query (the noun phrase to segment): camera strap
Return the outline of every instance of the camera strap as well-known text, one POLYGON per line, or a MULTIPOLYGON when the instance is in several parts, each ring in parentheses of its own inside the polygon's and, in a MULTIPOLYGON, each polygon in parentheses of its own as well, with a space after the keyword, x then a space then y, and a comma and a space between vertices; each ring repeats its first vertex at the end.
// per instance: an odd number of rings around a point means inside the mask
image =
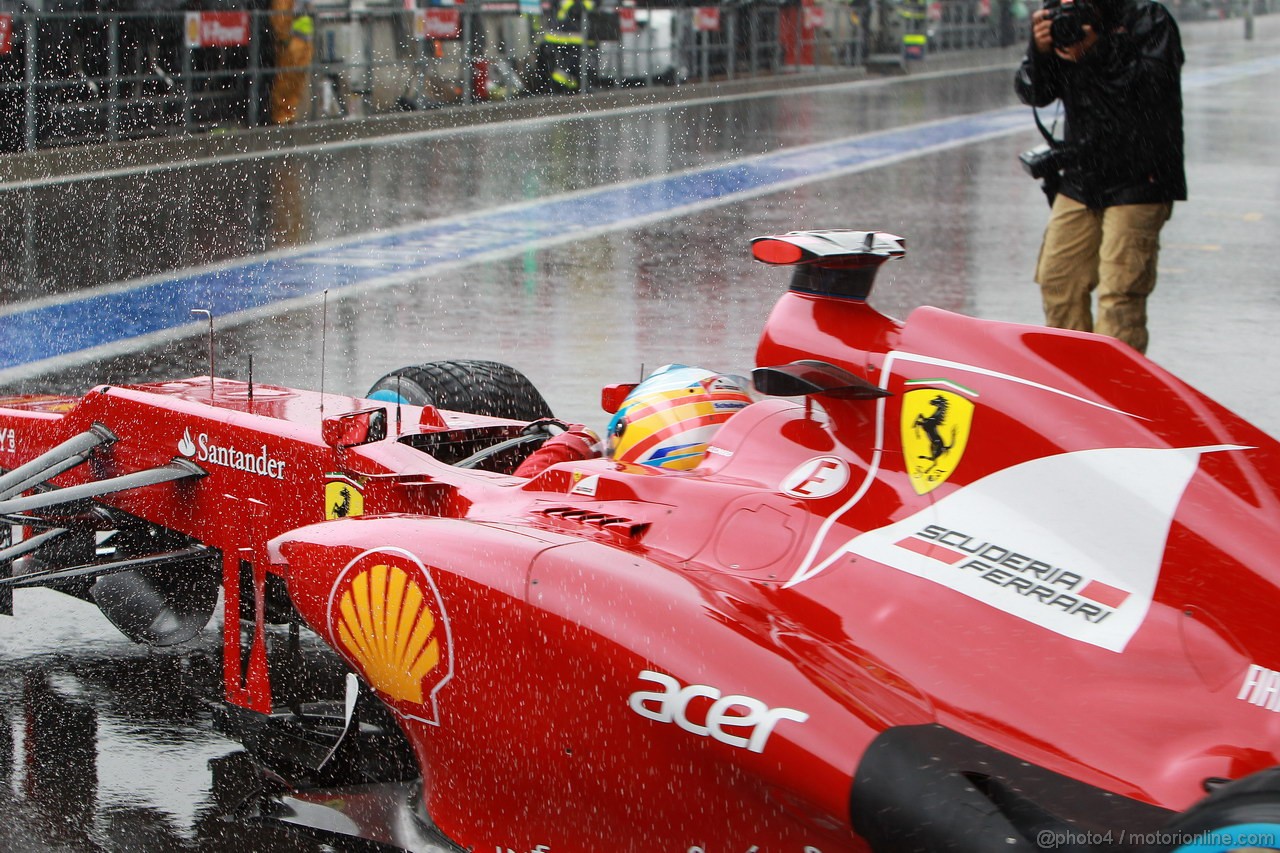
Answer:
MULTIPOLYGON (((1053 207, 1061 185, 1061 173, 1058 168, 1043 177, 1041 187, 1051 208, 1053 207)), ((1033 115, 1037 128, 1045 140, 1051 152, 1060 152, 1059 142, 1045 126, 1040 119, 1037 108, 1033 106, 1033 115)))
POLYGON ((1033 106, 1033 115, 1037 128, 1049 146, 1051 150, 1057 150, 1059 144, 1059 140, 1055 139, 1051 132, 1046 128, 1039 117, 1038 109, 1033 106))

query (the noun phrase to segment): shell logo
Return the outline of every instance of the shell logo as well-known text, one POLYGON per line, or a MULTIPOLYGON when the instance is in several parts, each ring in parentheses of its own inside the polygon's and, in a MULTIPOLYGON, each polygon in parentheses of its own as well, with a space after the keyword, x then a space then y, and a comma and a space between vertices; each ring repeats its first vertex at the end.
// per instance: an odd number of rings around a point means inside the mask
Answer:
POLYGON ((446 612, 429 572, 416 558, 401 549, 387 548, 367 552, 354 560, 342 572, 332 591, 329 610, 330 634, 345 657, 360 670, 366 681, 404 715, 437 723, 436 694, 452 675, 450 631, 446 612))

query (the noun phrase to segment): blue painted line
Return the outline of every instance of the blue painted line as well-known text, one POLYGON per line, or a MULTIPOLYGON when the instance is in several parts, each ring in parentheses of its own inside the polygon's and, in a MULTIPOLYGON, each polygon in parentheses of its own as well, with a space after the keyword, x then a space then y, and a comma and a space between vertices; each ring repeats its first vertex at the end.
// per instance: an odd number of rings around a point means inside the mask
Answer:
MULTIPOLYGON (((205 327, 190 313, 192 308, 210 308, 222 326, 281 311, 328 290, 340 296, 391 284, 464 263, 498 259, 592 235, 668 219, 803 184, 812 183, 1026 130, 1030 125, 1026 107, 1014 107, 756 156, 712 167, 584 191, 347 239, 339 242, 121 286, 104 287, 0 311, 0 381, 107 354, 137 350, 157 340, 194 334, 205 327)), ((1185 74, 1183 90, 1218 84, 1280 69, 1280 56, 1185 74)))

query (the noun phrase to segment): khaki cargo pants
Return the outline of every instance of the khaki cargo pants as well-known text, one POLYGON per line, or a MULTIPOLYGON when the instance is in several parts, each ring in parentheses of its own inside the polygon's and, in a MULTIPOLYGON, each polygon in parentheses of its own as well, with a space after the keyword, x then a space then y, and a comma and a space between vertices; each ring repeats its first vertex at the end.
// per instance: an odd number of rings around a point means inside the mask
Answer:
POLYGON ((1155 285, 1160 230, 1172 213, 1172 203, 1121 205, 1095 210, 1059 193, 1054 202, 1037 263, 1035 280, 1041 287, 1046 324, 1057 328, 1096 332, 1120 339, 1144 353, 1148 342, 1146 302, 1155 285), (1098 317, 1095 325, 1091 308, 1093 291, 1098 290, 1098 317))

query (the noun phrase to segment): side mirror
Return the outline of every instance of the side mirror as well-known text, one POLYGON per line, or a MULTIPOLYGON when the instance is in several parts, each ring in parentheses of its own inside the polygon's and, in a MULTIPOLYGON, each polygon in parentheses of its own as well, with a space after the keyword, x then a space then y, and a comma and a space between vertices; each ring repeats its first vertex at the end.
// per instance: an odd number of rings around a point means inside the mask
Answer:
POLYGON ((387 416, 386 409, 381 407, 342 414, 324 419, 322 423, 322 438, 325 443, 335 449, 358 446, 382 440, 387 437, 387 416))
POLYGON ((785 397, 817 395, 838 399, 858 399, 873 400, 892 394, 839 367, 825 362, 813 360, 803 360, 784 365, 755 368, 751 376, 755 387, 763 395, 785 397))

